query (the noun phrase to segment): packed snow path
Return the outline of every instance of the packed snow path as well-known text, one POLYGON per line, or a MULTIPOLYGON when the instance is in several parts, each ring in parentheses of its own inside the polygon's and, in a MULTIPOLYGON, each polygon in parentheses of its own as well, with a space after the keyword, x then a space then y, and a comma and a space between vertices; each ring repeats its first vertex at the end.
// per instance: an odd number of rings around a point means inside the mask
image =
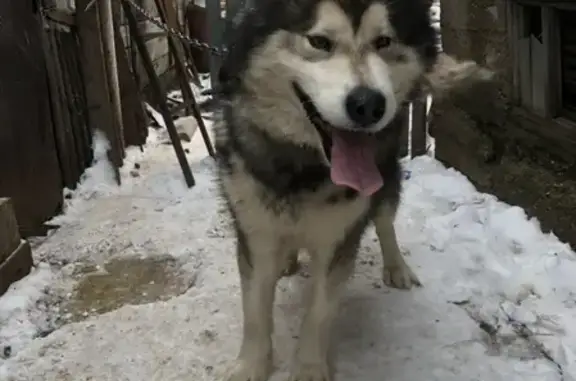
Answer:
MULTIPOLYGON (((100 159, 88 172, 80 187, 71 195, 66 213, 53 221, 63 226, 34 250, 38 268, 0 299, 0 381, 216 381, 236 354, 240 341, 242 316, 232 234, 215 189, 213 161, 207 157, 198 133, 186 147, 198 185, 187 190, 172 150, 154 130, 145 152, 131 151, 123 172, 123 187, 117 188, 107 163, 100 159), (162 299, 141 300, 109 306, 109 313, 87 308, 80 319, 68 316, 65 310, 68 301, 78 297, 79 267, 104 268, 110 261, 136 257, 140 260, 171 257, 186 287, 162 299)), ((370 229, 364 239, 354 278, 350 282, 335 329, 336 380, 375 381, 576 381, 576 255, 553 236, 543 234, 535 220, 528 220, 520 208, 508 206, 490 195, 478 193, 462 174, 444 167, 432 158, 422 157, 405 164, 412 176, 406 180, 402 203, 396 223, 401 246, 425 287, 409 291, 390 290, 381 285, 380 254, 374 232, 370 229)), ((302 274, 281 281, 277 292, 275 345, 277 370, 272 381, 286 380, 301 311, 299 302, 308 279, 302 274)), ((96 157, 103 157, 100 144, 96 157)), ((124 292, 136 292, 126 285, 124 292)))

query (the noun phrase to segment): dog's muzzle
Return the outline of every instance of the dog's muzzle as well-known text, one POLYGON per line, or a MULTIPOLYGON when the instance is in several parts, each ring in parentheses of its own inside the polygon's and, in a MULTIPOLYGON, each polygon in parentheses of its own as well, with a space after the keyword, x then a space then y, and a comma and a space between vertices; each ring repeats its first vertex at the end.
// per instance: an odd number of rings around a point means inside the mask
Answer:
POLYGON ((386 101, 383 95, 376 91, 365 87, 358 87, 351 92, 346 101, 347 112, 352 113, 355 123, 353 129, 343 129, 332 126, 324 120, 312 100, 297 83, 293 83, 294 91, 311 123, 317 130, 322 141, 322 147, 326 156, 330 163, 330 177, 334 184, 351 188, 357 191, 364 196, 371 196, 383 186, 383 180, 376 162, 377 140, 374 134, 368 132, 367 128, 380 120, 385 113, 386 101))
POLYGON ((350 120, 354 122, 355 126, 361 128, 367 128, 379 122, 384 117, 386 110, 386 98, 381 92, 366 86, 358 86, 351 91, 346 98, 345 103, 346 111, 350 120))

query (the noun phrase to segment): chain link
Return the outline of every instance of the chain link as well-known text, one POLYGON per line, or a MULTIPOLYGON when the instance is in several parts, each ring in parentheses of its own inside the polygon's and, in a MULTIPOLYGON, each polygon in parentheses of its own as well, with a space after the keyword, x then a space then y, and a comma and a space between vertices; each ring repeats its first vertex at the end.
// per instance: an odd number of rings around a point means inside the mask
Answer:
POLYGON ((187 42, 192 46, 204 50, 209 51, 215 55, 222 56, 227 53, 226 48, 222 47, 223 48, 216 47, 204 42, 189 37, 179 31, 164 24, 139 5, 132 0, 122 0, 127 1, 130 6, 149 21, 162 30, 167 33, 182 40, 187 42))

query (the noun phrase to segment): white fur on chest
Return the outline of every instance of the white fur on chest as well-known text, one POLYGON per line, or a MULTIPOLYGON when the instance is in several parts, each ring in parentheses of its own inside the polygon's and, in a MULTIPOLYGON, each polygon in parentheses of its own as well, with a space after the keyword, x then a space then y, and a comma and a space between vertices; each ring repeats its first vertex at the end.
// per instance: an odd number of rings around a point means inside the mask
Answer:
POLYGON ((328 196, 335 191, 336 186, 328 186, 316 192, 305 195, 291 203, 272 210, 268 203, 262 196, 265 192, 263 186, 250 175, 246 170, 243 163, 238 157, 232 160, 235 169, 231 175, 226 175, 222 180, 222 184, 240 225, 245 234, 268 235, 281 238, 295 249, 305 248, 312 251, 321 251, 333 249, 345 236, 353 225, 366 214, 370 206, 370 199, 361 197, 337 203, 327 203, 328 196))

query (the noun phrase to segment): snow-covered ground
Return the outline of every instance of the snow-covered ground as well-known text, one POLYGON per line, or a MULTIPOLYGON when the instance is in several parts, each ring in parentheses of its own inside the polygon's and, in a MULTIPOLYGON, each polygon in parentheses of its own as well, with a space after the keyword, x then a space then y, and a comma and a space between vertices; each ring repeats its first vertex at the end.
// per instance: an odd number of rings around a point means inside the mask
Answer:
MULTIPOLYGON (((117 187, 108 163, 103 159, 104 141, 97 138, 96 161, 77 190, 68 196, 66 213, 53 221, 62 227, 35 247, 36 270, 0 298, 0 380, 5 381, 204 381, 218 381, 226 365, 238 352, 242 320, 237 271, 229 222, 215 191, 213 160, 207 156, 199 133, 185 147, 198 185, 187 190, 171 146, 165 144, 166 136, 153 129, 145 152, 130 150, 123 172, 123 186, 117 187), (100 274, 110 261, 131 258, 152 259, 171 256, 179 269, 176 276, 187 285, 181 291, 160 300, 123 303, 102 313, 95 308, 82 311, 82 318, 72 316, 65 306, 79 296, 78 286, 84 278, 79 268, 92 265, 100 274)), ((381 285, 379 247, 371 228, 364 238, 356 272, 345 295, 336 330, 337 380, 438 381, 576 381, 576 256, 568 246, 541 232, 537 220, 527 218, 522 209, 499 202, 495 197, 477 192, 463 175, 426 156, 404 163, 412 175, 404 183, 403 201, 396 224, 400 244, 425 287, 410 291, 389 290, 381 285)), ((285 380, 302 310, 298 303, 308 281, 304 273, 279 283, 276 310, 277 371, 271 380, 285 380)), ((118 294, 141 292, 126 286, 118 294)), ((98 294, 93 301, 79 299, 79 303, 100 302, 98 294)))

